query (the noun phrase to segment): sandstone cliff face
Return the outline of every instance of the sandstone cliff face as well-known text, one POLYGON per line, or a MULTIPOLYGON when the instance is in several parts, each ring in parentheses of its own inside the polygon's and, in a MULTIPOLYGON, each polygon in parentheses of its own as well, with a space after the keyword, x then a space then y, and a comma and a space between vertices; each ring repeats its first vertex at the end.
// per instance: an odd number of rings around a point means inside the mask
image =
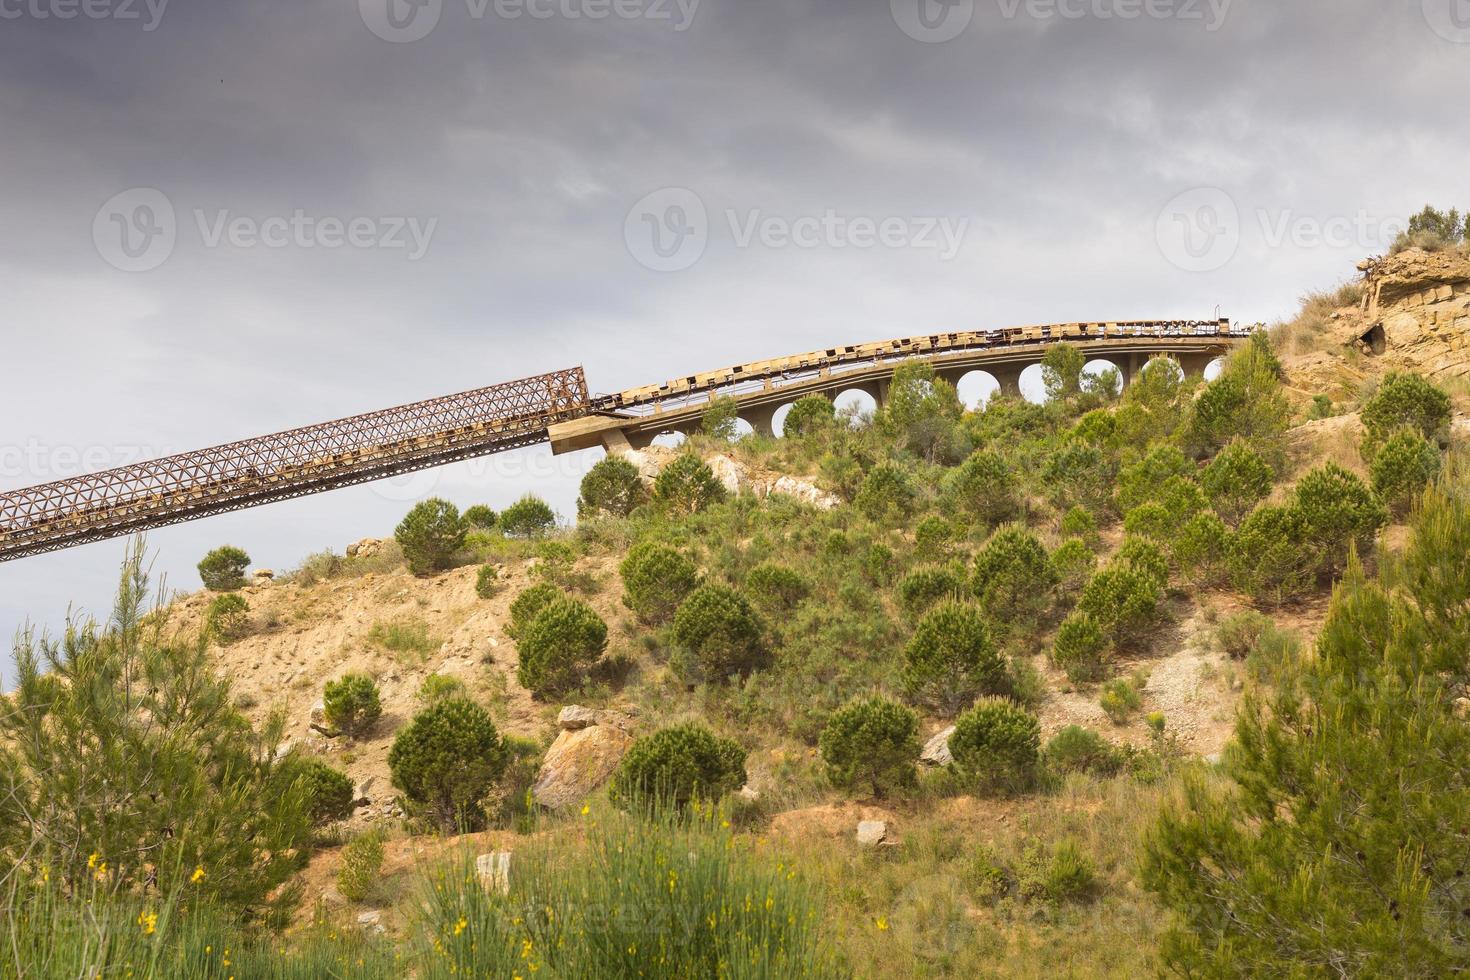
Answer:
POLYGON ((1343 318, 1340 336, 1383 370, 1413 370, 1442 383, 1470 375, 1470 252, 1455 249, 1432 253, 1410 248, 1399 254, 1362 263, 1366 281, 1365 295, 1358 312, 1343 318))

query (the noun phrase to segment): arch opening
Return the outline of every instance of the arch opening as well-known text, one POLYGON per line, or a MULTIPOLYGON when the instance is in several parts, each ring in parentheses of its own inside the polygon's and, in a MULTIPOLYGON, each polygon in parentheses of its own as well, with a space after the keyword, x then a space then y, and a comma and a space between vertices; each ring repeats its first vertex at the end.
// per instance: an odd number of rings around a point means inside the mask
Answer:
POLYGON ((871 419, 878 409, 878 403, 872 394, 862 389, 853 388, 841 391, 834 399, 834 406, 840 418, 845 417, 854 423, 864 419, 871 419))
POLYGON ((667 430, 655 436, 651 441, 651 445, 667 448, 677 448, 683 445, 687 438, 684 432, 676 430, 667 430))
POLYGON ((1226 361, 1226 356, 1221 356, 1212 360, 1206 365, 1202 375, 1206 381, 1212 381, 1218 378, 1223 372, 1226 361))
POLYGON ((772 417, 772 427, 775 437, 780 438, 784 438, 784 427, 785 421, 791 410, 795 402, 784 404, 778 408, 772 417))
POLYGON ((961 402, 967 410, 981 410, 1000 388, 1000 383, 994 375, 984 370, 976 369, 963 374, 956 384, 956 390, 961 402))

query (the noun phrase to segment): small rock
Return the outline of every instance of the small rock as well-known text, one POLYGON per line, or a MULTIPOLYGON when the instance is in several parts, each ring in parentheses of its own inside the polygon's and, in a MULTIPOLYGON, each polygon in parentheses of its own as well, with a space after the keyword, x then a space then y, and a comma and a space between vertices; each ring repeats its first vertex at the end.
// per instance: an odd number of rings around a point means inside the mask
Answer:
POLYGON ((869 847, 883 845, 888 843, 887 835, 888 829, 885 821, 873 820, 864 820, 859 823, 856 832, 856 839, 858 844, 869 847))
POLYGON ((1209 765, 1218 765, 1223 757, 1218 752, 1205 755, 1202 760, 1209 765))
POLYGON ((532 790, 533 798, 537 804, 552 810, 559 810, 578 803, 610 777, 631 744, 630 736, 616 727, 605 725, 593 725, 579 730, 562 731, 548 750, 532 790))
POLYGON ((367 926, 379 924, 381 920, 381 910, 370 910, 357 915, 357 923, 367 926))
POLYGON ((347 904, 345 897, 341 895, 334 885, 329 885, 323 891, 321 895, 322 901, 329 905, 340 907, 347 904))
POLYGON ((597 710, 577 705, 569 705, 562 708, 558 715, 557 722, 559 728, 564 731, 576 731, 598 724, 598 714, 597 710))
POLYGON ((510 884, 509 880, 511 852, 502 851, 479 855, 476 859, 476 871, 481 884, 486 890, 494 890, 504 894, 509 894, 510 884))
POLYGON ((290 753, 294 746, 294 741, 287 739, 276 746, 273 756, 277 762, 284 758, 290 753))
POLYGON ((1453 709, 1456 716, 1462 718, 1470 717, 1470 697, 1462 697, 1456 698, 1453 704, 1453 709))
POLYGON ((253 573, 253 577, 258 585, 275 579, 275 574, 273 570, 268 568, 260 568, 253 573))
POLYGON ((719 455, 712 455, 705 460, 713 474, 731 495, 737 495, 746 483, 746 475, 741 465, 729 456, 719 455))
POLYGON ((759 801, 760 797, 760 792, 747 784, 741 787, 736 794, 737 798, 748 804, 753 804, 759 801))
POLYGON ((381 539, 371 538, 365 538, 348 546, 347 551, 348 557, 369 558, 374 557, 380 554, 384 543, 381 539))
POLYGON ((922 750, 920 758, 920 763, 931 766, 947 766, 953 761, 949 746, 949 740, 955 731, 955 726, 950 726, 929 739, 922 750))
POLYGON ((316 726, 326 726, 324 702, 318 701, 313 704, 309 710, 309 724, 316 726))

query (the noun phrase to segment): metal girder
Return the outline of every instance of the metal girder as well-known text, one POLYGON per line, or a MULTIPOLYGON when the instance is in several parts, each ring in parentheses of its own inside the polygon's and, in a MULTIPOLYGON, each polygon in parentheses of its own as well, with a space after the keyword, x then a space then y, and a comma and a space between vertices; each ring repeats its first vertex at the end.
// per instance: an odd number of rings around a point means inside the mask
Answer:
POLYGON ((582 368, 575 368, 177 455, 0 494, 0 561, 62 549, 70 546, 423 469, 459 460, 544 442, 549 425, 585 415, 589 398, 582 368))

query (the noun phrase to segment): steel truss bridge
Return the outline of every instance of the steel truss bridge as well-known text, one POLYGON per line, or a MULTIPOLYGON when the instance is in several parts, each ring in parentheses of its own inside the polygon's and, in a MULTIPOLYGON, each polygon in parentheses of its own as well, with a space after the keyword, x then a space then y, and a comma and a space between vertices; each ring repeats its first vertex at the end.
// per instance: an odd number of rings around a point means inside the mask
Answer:
POLYGON ((1022 365, 1038 362, 1049 345, 1066 340, 1093 357, 1172 355, 1189 372, 1225 352, 1244 333, 1225 320, 1082 323, 941 334, 833 348, 706 372, 611 395, 590 395, 580 367, 62 480, 0 494, 0 562, 33 555, 547 442, 559 453, 601 444, 614 450, 650 440, 658 431, 686 429, 711 397, 730 395, 764 432, 779 405, 806 394, 869 386, 881 400, 894 367, 911 359, 930 361, 941 376, 967 370, 993 370, 1005 390, 1022 365))

